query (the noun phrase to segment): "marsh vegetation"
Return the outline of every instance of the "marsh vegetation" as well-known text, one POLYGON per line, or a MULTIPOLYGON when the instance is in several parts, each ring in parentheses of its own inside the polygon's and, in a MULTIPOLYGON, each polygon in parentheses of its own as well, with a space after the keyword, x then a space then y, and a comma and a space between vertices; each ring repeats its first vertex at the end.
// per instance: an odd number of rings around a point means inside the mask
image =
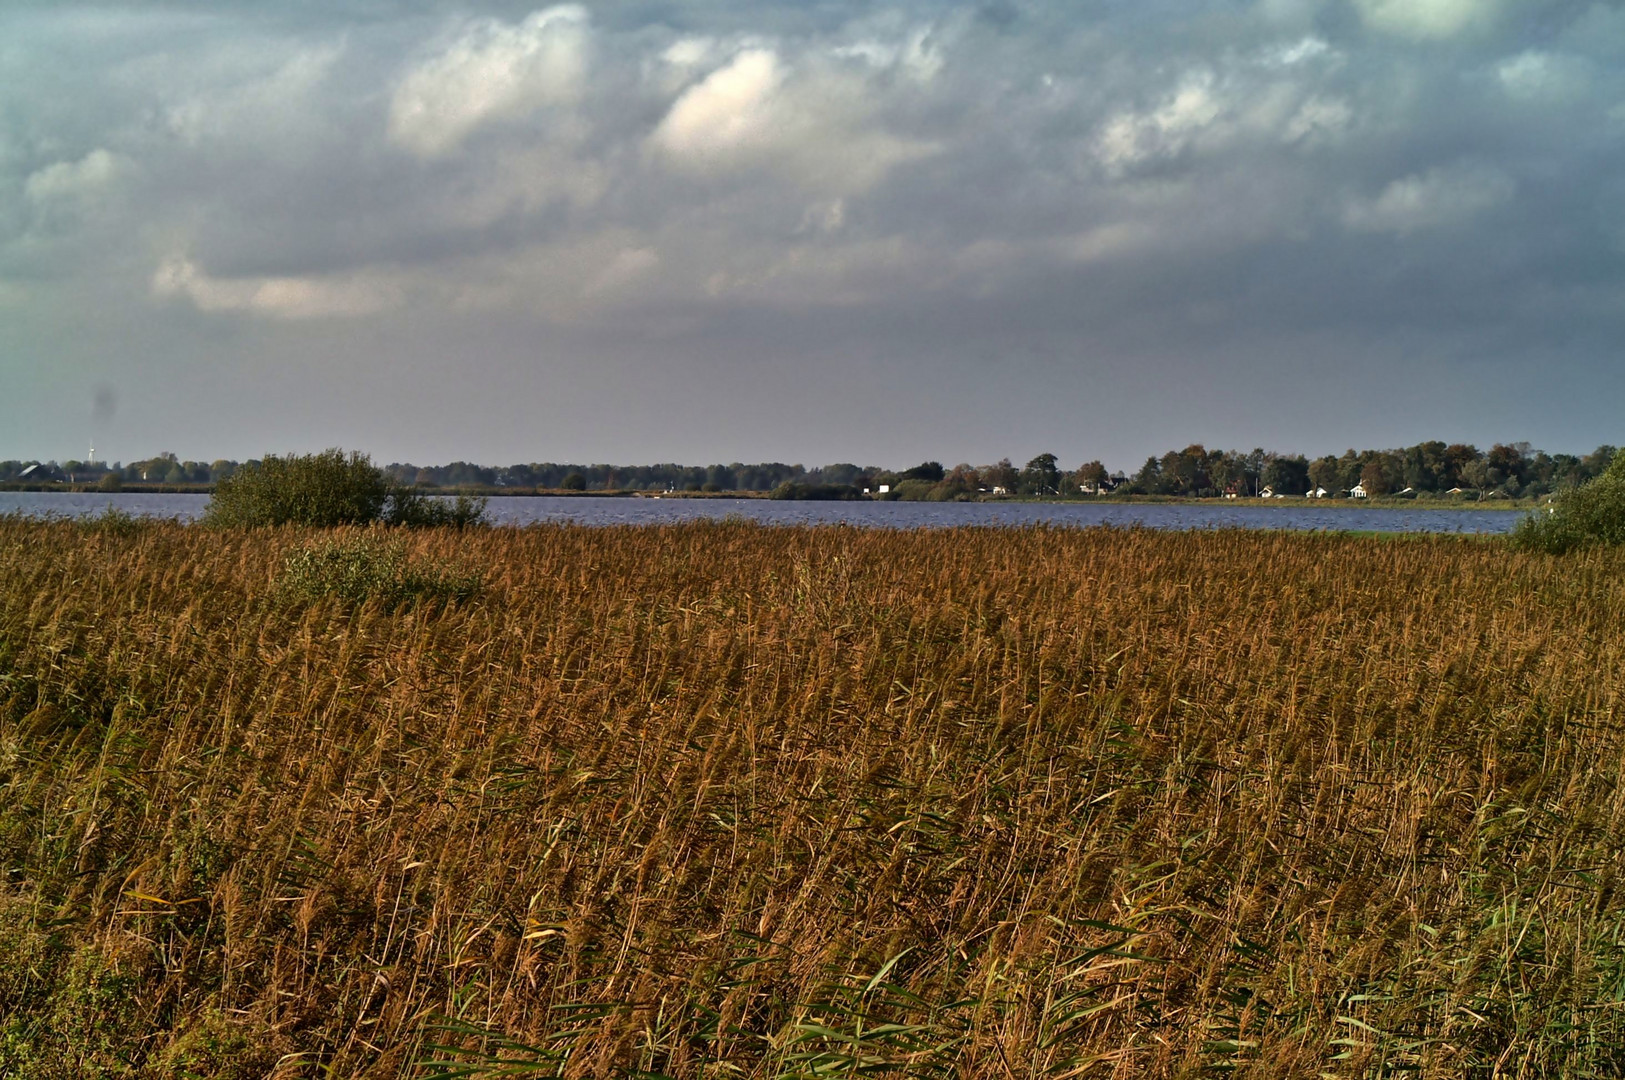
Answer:
POLYGON ((206 529, 125 520, 101 528, 7 518, 0 533, 0 1074, 25 1077, 834 1076, 1615 1076, 1625 1069, 1625 906, 1621 906, 1625 553, 1600 547, 1557 558, 1483 540, 1124 530, 763 528, 749 525, 395 531, 381 556, 372 529, 206 529), (449 574, 459 564, 482 572, 468 590, 395 592, 408 568, 449 574), (345 582, 344 565, 383 558, 382 590, 300 587, 301 574, 345 582))

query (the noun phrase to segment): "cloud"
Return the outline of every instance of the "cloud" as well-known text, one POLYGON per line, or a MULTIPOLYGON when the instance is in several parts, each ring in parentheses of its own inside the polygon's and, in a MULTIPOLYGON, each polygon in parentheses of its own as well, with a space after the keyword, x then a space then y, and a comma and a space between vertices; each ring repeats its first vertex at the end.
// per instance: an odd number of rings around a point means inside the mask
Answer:
POLYGON ((396 143, 423 157, 438 157, 454 151, 469 134, 489 123, 525 116, 539 108, 574 101, 582 91, 586 71, 589 32, 587 11, 579 5, 561 5, 534 13, 515 25, 492 19, 477 20, 444 49, 409 72, 397 86, 390 105, 389 134, 396 143))
POLYGON ((1170 158, 1178 155, 1205 131, 1213 127, 1225 113, 1225 106, 1215 92, 1213 73, 1204 71, 1187 76, 1182 85, 1154 109, 1145 112, 1123 111, 1110 118, 1101 130, 1096 143, 1098 157, 1108 169, 1119 170, 1156 158, 1170 158))
MULTIPOLYGON (((187 382, 179 356, 217 351, 224 320, 242 368, 278 378, 275 356, 309 355, 312 332, 357 370, 397 371, 413 349, 425 385, 455 351, 503 386, 587 385, 566 356, 618 357, 628 381, 730 369, 753 407, 752 376, 791 378, 800 342, 874 342, 880 384, 919 387, 934 409, 948 381, 982 379, 979 352, 1007 357, 1049 341, 1058 374, 1150 356, 1205 357, 1223 340, 1244 358, 1298 332, 1369 343, 1396 324, 1446 334, 1461 326, 1509 328, 1505 341, 1617 340, 1621 269, 1609 212, 1625 204, 1625 78, 1616 62, 1625 20, 1590 0, 1249 0, 1159 20, 1137 5, 988 5, 754 2, 550 7, 564 0, 348 1, 278 5, 271 16, 245 0, 87 6, 35 1, 0 5, 0 279, 9 357, 91 355, 90 333, 136 338, 154 384, 187 382), (1528 311, 1586 310, 1550 335, 1528 311), (1182 311, 1230 313, 1190 333, 1182 311)), ((1213 362, 1221 384, 1244 383, 1253 361, 1213 362)), ((1307 379, 1282 392, 1292 405, 1308 399, 1307 379)))
POLYGON ((1496 75, 1505 93, 1513 99, 1524 102, 1561 102, 1573 100, 1583 95, 1589 81, 1585 63, 1577 58, 1539 50, 1527 50, 1504 60, 1495 67, 1496 75))
POLYGON ((1156 231, 1144 223, 1127 221, 1096 227, 1075 235, 1062 238, 1053 245, 1053 250, 1064 261, 1084 264, 1105 261, 1144 250, 1157 241, 1156 231))
MULTIPOLYGON (((828 193, 861 191, 874 185, 897 165, 935 153, 939 148, 930 142, 891 134, 874 117, 874 101, 866 76, 822 64, 819 57, 808 57, 799 71, 790 67, 773 48, 747 47, 678 96, 647 142, 657 158, 679 171, 697 177, 714 177, 764 167, 808 189, 828 193)), ((906 52, 897 62, 907 63, 906 52)))
POLYGON ((1297 41, 1271 48, 1264 55, 1265 64, 1283 67, 1297 66, 1314 60, 1336 56, 1335 52, 1326 40, 1314 36, 1308 36, 1297 41))
POLYGON ((653 135, 654 143, 674 159, 704 169, 740 152, 763 148, 775 139, 774 118, 785 106, 777 99, 784 79, 784 69, 776 53, 769 49, 757 48, 741 51, 733 60, 681 95, 653 135))
POLYGON ((317 277, 270 277, 214 278, 204 273, 183 256, 164 261, 152 277, 150 286, 155 297, 184 299, 205 312, 241 312, 281 319, 303 319, 364 316, 399 307, 404 300, 400 285, 372 275, 317 277))
POLYGON ((59 161, 29 175, 23 188, 28 200, 38 205, 65 202, 85 202, 102 196, 130 171, 131 164, 128 160, 105 149, 97 148, 78 161, 59 161))
POLYGON ((862 61, 877 69, 895 68, 920 83, 929 83, 943 70, 946 59, 932 28, 916 28, 898 42, 872 38, 866 38, 831 49, 831 56, 862 61))
POLYGON ((1380 31, 1413 40, 1446 39, 1477 26, 1488 24, 1500 14, 1500 0, 1353 0, 1367 26, 1380 31))
POLYGON ((1458 165, 1436 168, 1393 181, 1373 200, 1353 200, 1345 207, 1344 222, 1351 229, 1364 232, 1385 232, 1403 236, 1416 232, 1460 223, 1509 200, 1517 190, 1514 181, 1504 173, 1492 167, 1480 165, 1458 165))
POLYGON ((250 143, 262 149, 274 145, 284 153, 297 150, 322 136, 329 121, 321 94, 346 54, 343 42, 325 42, 308 45, 272 45, 230 58, 239 62, 225 71, 146 72, 148 79, 179 79, 191 84, 164 109, 163 121, 169 131, 187 147, 217 149, 221 143, 250 143), (267 52, 275 65, 266 70, 267 52))
POLYGON ((1355 118, 1354 111, 1348 102, 1340 98, 1314 96, 1304 101, 1283 129, 1283 137, 1288 142, 1320 143, 1334 140, 1351 126, 1355 118))
POLYGON ((619 251, 604 269, 590 281, 583 291, 584 296, 593 296, 618 291, 655 268, 660 262, 657 252, 649 248, 632 248, 619 251))

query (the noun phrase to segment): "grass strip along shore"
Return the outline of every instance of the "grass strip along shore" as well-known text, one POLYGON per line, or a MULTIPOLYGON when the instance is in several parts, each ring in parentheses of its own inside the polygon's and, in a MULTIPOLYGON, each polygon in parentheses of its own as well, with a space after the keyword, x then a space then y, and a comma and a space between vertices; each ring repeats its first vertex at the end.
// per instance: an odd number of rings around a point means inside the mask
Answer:
POLYGON ((0 518, 0 1071, 19 1077, 941 1076, 1615 1076, 1625 1069, 1625 911, 1617 896, 1624 844, 1625 551, 1595 547, 1560 558, 1449 536, 1386 544, 1340 535, 1129 530, 765 528, 732 522, 631 528, 217 530, 127 521, 116 526, 0 518))

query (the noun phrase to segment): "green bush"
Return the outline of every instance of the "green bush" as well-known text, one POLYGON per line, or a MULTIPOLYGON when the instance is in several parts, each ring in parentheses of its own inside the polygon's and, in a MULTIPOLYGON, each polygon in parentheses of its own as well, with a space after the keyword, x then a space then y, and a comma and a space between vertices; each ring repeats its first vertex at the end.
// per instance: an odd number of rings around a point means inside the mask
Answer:
POLYGON ((138 517, 109 504, 101 514, 80 519, 79 526, 87 531, 122 537, 126 537, 136 535, 151 524, 149 520, 138 517))
POLYGON ((943 501, 935 495, 939 484, 928 479, 908 478, 901 480, 892 487, 892 492, 899 501, 943 501))
POLYGON ((460 496, 451 504, 425 497, 411 488, 395 483, 364 454, 334 449, 317 454, 280 456, 268 454, 263 460, 249 463, 218 483, 204 514, 205 524, 220 527, 242 527, 290 524, 323 527, 380 522, 410 526, 468 526, 483 522, 484 500, 460 496))
POLYGON ((1559 554, 1592 544, 1613 545, 1625 544, 1625 454, 1617 455, 1606 471, 1591 482, 1559 494, 1548 507, 1530 513, 1519 522, 1512 534, 1513 544, 1520 549, 1559 554))
POLYGON ((425 496, 412 489, 397 486, 392 489, 391 502, 384 518, 385 523, 417 527, 447 527, 464 528, 485 524, 486 498, 458 495, 450 501, 425 496))
POLYGON ((281 585, 287 593, 301 599, 312 601, 331 597, 348 603, 361 603, 373 598, 390 608, 417 601, 461 602, 478 594, 483 584, 478 573, 453 570, 442 572, 423 570, 410 563, 400 542, 386 543, 365 535, 331 540, 295 551, 286 557, 281 585))
POLYGON ((782 482, 769 493, 769 498, 776 500, 819 501, 846 501, 862 498, 861 489, 848 485, 816 484, 800 483, 787 480, 782 482))

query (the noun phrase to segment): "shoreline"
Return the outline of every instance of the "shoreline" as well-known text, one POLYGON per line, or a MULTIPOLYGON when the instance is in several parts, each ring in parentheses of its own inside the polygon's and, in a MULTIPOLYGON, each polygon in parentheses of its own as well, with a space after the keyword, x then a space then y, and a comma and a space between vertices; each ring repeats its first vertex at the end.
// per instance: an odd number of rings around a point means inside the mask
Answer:
MULTIPOLYGON (((1408 509, 1471 512, 1528 512, 1548 503, 1539 499, 1504 499, 1466 500, 1453 498, 1369 499, 1247 498, 1213 498, 1152 495, 1075 498, 996 497, 939 501, 944 505, 954 502, 1019 505, 1103 505, 1140 506, 1161 505, 1266 508, 1270 509, 1399 510, 1408 509)), ((419 494, 434 497, 636 499, 770 501, 772 493, 759 491, 693 492, 620 490, 614 491, 578 491, 547 489, 417 488, 419 494)), ((0 493, 51 495, 211 495, 214 485, 176 485, 130 484, 109 492, 92 485, 22 485, 0 484, 0 493)), ((848 500, 792 499, 773 500, 792 502, 825 502, 829 501, 934 503, 938 500, 909 500, 866 497, 848 500)))

